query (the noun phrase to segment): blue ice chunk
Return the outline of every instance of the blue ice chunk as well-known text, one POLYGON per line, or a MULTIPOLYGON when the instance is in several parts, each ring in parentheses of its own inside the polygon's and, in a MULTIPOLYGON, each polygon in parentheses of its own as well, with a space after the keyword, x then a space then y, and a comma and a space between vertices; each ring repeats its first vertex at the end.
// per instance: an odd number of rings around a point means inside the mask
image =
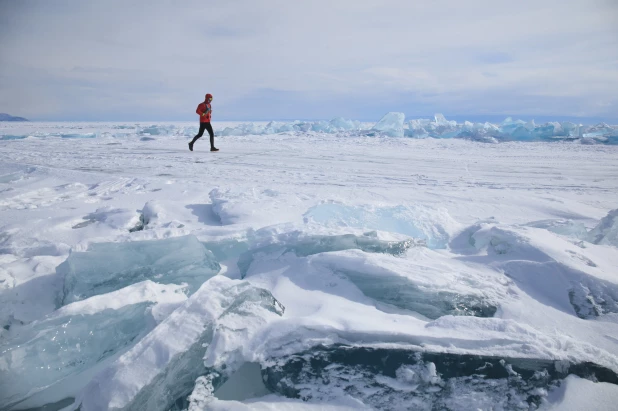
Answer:
POLYGON ((580 126, 574 123, 570 122, 563 122, 562 124, 561 122, 562 133, 563 135, 571 137, 581 137, 580 132, 580 126))
POLYGON ((233 136, 254 135, 258 135, 263 134, 264 126, 260 126, 253 123, 244 123, 234 127, 227 127, 217 134, 224 136, 233 136))
POLYGON ((467 295, 446 291, 436 291, 428 290, 424 287, 420 287, 405 277, 393 274, 383 274, 379 275, 348 270, 337 270, 362 291, 364 295, 376 301, 394 306, 398 308, 416 312, 430 319, 436 319, 445 315, 456 315, 486 317, 492 317, 497 311, 497 306, 482 296, 467 295))
POLYGON ((434 114, 434 121, 437 126, 451 127, 455 127, 457 125, 456 121, 448 121, 443 114, 439 113, 434 114))
POLYGON ((106 309, 95 313, 52 317, 32 323, 20 329, 18 335, 0 343, 0 351, 3 364, 0 368, 0 404, 10 407, 68 377, 82 372, 131 347, 156 324, 148 311, 151 303, 141 302, 116 309, 106 309))
POLYGON ((260 132, 260 134, 276 134, 281 132, 285 125, 284 123, 274 121, 270 121, 260 132))
POLYGON ((373 126, 372 130, 386 135, 392 137, 403 137, 404 133, 403 124, 406 116, 402 113, 394 112, 389 112, 377 123, 373 126))
POLYGON ((312 208, 304 215, 305 219, 310 219, 318 223, 372 230, 377 230, 403 234, 413 238, 425 241, 428 248, 445 248, 449 238, 448 234, 442 224, 433 224, 420 216, 413 210, 404 206, 370 208, 366 207, 356 207, 339 204, 322 204, 312 208))
POLYGON ((282 133, 287 132, 309 132, 332 133, 343 131, 360 130, 360 122, 356 121, 348 120, 338 117, 328 122, 324 121, 304 122, 306 121, 282 122, 272 121, 265 125, 259 125, 252 123, 241 124, 234 127, 227 127, 218 134, 224 136, 259 135, 265 135, 282 133))
POLYGON ((377 232, 370 232, 360 236, 351 234, 337 235, 332 236, 312 235, 279 243, 271 244, 246 251, 240 255, 237 265, 241 274, 241 279, 245 277, 253 261, 256 254, 284 254, 292 251, 297 257, 304 257, 321 253, 356 249, 371 253, 383 253, 398 256, 403 255, 408 249, 418 246, 425 246, 424 242, 411 239, 400 241, 388 241, 377 239, 377 232))
POLYGON ((534 132, 533 132, 535 137, 539 139, 547 139, 551 138, 554 134, 554 125, 549 123, 541 126, 535 127, 534 132))
POLYGON ((242 354, 243 346, 249 343, 268 322, 279 319, 286 308, 267 290, 221 276, 217 276, 204 284, 185 304, 178 308, 124 357, 96 376, 76 399, 83 411, 120 409, 139 411, 182 409, 174 407, 178 402, 182 403, 193 390, 197 377, 215 373, 220 376, 214 384, 213 391, 222 385, 243 363, 242 354), (125 378, 131 374, 135 378, 125 378))
POLYGON ((152 126, 141 129, 139 133, 145 135, 143 134, 152 135, 159 135, 161 134, 161 130, 156 126, 152 126))
POLYGON ((28 137, 28 135, 14 135, 6 134, 0 136, 0 140, 15 140, 24 139, 28 137))
POLYGON ((509 130, 510 134, 510 135, 513 139, 521 141, 532 140, 534 139, 534 136, 532 132, 527 128, 523 126, 519 126, 513 130, 509 130))
POLYGON ((295 130, 294 125, 289 123, 284 123, 280 125, 277 130, 277 133, 290 132, 296 131, 295 130))
POLYGON ((115 129, 119 129, 123 130, 128 129, 133 129, 137 128, 135 126, 127 125, 115 125, 110 128, 115 129))
POLYGON ((147 127, 139 128, 138 133, 140 135, 156 135, 154 136, 163 135, 174 134, 175 126, 165 125, 151 125, 147 127))
POLYGON ((329 128, 332 132, 339 131, 345 131, 356 130, 360 129, 360 122, 351 120, 347 120, 341 117, 333 118, 329 123, 329 128))
POLYGON ((320 121, 312 123, 312 125, 311 130, 317 132, 326 132, 326 133, 330 132, 330 128, 328 123, 325 121, 320 121))
MULTIPOLYGON (((534 120, 528 121, 508 119, 499 124, 463 122, 459 124, 455 121, 446 119, 443 114, 437 113, 433 119, 414 119, 404 124, 405 116, 401 113, 388 113, 372 128, 363 127, 360 122, 337 117, 329 121, 304 121, 282 122, 272 121, 267 124, 244 123, 218 131, 216 135, 227 136, 264 135, 288 132, 305 133, 313 132, 334 134, 344 132, 346 136, 369 136, 382 135, 400 137, 404 136, 414 138, 463 138, 486 142, 509 141, 556 141, 583 138, 595 139, 584 141, 587 143, 618 144, 618 128, 602 123, 592 126, 584 126, 569 122, 551 122, 540 125, 535 124, 534 120)), ((174 132, 174 127, 152 126, 141 130, 146 132, 151 129, 152 134, 164 132, 174 132)), ((181 135, 187 134, 182 131, 181 135)), ((179 133, 177 128, 175 134, 179 133)))
POLYGON ((57 272, 64 276, 64 294, 61 301, 62 305, 81 300, 92 296, 110 292, 144 280, 149 280, 164 284, 177 284, 186 283, 189 295, 199 288, 201 284, 219 272, 221 267, 213 255, 194 235, 159 240, 116 243, 93 243, 86 252, 72 252, 64 263, 57 267, 57 272))

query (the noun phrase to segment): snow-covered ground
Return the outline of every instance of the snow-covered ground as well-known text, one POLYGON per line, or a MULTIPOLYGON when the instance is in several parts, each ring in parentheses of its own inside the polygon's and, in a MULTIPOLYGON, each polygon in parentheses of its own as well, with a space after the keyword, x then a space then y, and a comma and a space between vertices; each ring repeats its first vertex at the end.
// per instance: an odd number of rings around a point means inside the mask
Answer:
POLYGON ((610 409, 618 400, 618 210, 618 164, 618 147, 593 141, 519 142, 514 141, 388 137, 380 131, 351 133, 346 127, 373 129, 353 122, 329 133, 290 127, 280 134, 246 134, 268 126, 213 123, 217 134, 228 128, 228 136, 215 138, 221 152, 209 153, 207 137, 197 142, 193 153, 186 148, 196 124, 17 123, 1 125, 0 169, 0 410, 36 408, 48 404, 47 410, 164 410, 471 409, 610 409))

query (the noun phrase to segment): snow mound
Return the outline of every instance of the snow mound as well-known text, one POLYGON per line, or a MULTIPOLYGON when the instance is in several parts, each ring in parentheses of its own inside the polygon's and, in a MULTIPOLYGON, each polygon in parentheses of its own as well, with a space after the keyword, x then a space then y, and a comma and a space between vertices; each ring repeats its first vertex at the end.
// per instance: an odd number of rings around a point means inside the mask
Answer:
POLYGON ((595 410, 609 410, 615 407, 615 399, 618 398, 618 385, 606 383, 594 382, 574 375, 570 375, 565 379, 564 384, 552 391, 548 397, 548 411, 577 411, 586 409, 595 410))
MULTIPOLYGON (((618 283, 598 276, 599 270, 590 271, 599 267, 572 244, 547 232, 536 232, 534 236, 525 229, 509 228, 493 224, 476 225, 470 237, 470 244, 478 250, 487 255, 486 259, 494 259, 493 264, 501 269, 509 277, 515 280, 521 289, 543 304, 584 319, 593 318, 612 313, 618 313, 618 283)), ((606 227, 603 222, 598 225, 606 227)))
POLYGON ((222 225, 245 224, 251 222, 255 225, 259 226, 263 226, 280 222, 291 221, 298 218, 293 206, 296 204, 300 205, 300 201, 298 197, 280 192, 272 189, 265 189, 261 190, 253 188, 245 190, 239 188, 229 189, 223 189, 215 188, 208 193, 212 203, 212 211, 216 214, 222 225))

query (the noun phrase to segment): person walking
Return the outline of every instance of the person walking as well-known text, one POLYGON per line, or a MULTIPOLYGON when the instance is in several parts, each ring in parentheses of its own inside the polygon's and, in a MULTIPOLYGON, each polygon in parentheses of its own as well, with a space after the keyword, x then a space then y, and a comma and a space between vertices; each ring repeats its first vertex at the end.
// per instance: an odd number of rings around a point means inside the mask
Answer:
POLYGON ((209 134, 210 138, 210 151, 215 152, 220 150, 214 146, 214 132, 210 122, 211 122, 211 112, 212 114, 211 102, 213 98, 212 94, 208 93, 205 97, 205 101, 199 104, 195 112, 200 116, 200 125, 198 134, 194 137, 192 141, 188 143, 190 151, 193 151, 193 146, 196 141, 201 138, 205 130, 207 130, 209 134))

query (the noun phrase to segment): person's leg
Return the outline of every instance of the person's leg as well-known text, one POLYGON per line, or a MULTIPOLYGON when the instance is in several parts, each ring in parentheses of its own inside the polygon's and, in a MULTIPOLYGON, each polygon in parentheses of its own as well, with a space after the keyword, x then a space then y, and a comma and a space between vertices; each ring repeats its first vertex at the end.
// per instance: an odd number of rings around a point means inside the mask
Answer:
POLYGON ((197 139, 201 138, 204 132, 207 127, 207 125, 210 126, 210 124, 208 123, 200 123, 200 126, 198 134, 195 136, 194 137, 190 144, 192 145, 197 139))
POLYGON ((196 140, 198 140, 203 135, 205 128, 206 130, 206 124, 208 123, 200 123, 200 126, 198 134, 195 136, 194 137, 191 142, 188 143, 189 149, 191 151, 193 151, 193 146, 196 140))
POLYGON ((206 125, 206 129, 207 129, 210 136, 210 140, 211 150, 216 149, 214 145, 214 133, 211 123, 205 123, 206 125))

